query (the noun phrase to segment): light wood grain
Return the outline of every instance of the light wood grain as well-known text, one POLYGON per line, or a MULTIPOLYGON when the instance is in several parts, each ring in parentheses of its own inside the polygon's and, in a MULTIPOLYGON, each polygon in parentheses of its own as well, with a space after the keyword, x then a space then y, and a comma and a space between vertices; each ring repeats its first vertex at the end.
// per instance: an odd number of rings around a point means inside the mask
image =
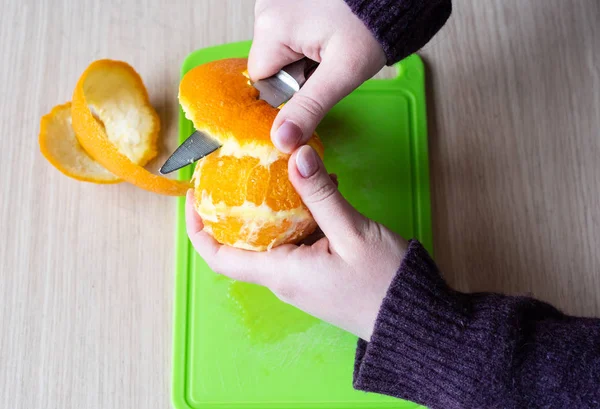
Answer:
MULTIPOLYGON (((195 48, 252 38, 252 0, 38 1, 2 0, 0 10, 0 139, 0 225, 0 408, 169 408, 175 199, 152 195, 124 184, 104 187, 75 182, 58 173, 43 160, 37 146, 39 118, 55 104, 69 100, 76 79, 90 61, 104 57, 127 60, 141 73, 163 122, 164 153, 154 164, 155 168, 176 145, 178 72, 182 59, 195 48)), ((600 167, 600 3, 596 0, 456 0, 453 19, 423 52, 428 66, 431 168, 436 258, 451 283, 462 290, 494 290, 535 295, 577 315, 600 315, 600 167)))

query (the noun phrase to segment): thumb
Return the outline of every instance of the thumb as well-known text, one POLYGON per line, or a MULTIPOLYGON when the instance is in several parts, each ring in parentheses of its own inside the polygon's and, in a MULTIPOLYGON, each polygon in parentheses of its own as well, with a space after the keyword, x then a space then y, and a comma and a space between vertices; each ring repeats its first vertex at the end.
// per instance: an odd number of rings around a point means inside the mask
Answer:
POLYGON ((311 213, 319 226, 334 248, 338 247, 353 248, 352 244, 362 236, 368 226, 368 219, 351 206, 338 190, 336 185, 326 170, 324 164, 312 147, 305 145, 296 151, 290 158, 288 166, 289 177, 292 184, 311 213))
POLYGON ((322 62, 300 90, 282 107, 273 124, 271 134, 273 142, 280 151, 290 153, 309 140, 319 123, 331 108, 360 84, 340 61, 334 62, 330 59, 322 62))

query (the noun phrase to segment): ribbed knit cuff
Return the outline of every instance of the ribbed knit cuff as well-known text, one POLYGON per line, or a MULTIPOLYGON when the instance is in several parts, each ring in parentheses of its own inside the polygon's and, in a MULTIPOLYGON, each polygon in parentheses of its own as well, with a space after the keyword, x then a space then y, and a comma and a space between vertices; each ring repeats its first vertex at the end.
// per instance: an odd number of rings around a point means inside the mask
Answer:
POLYGON ((440 276, 435 264, 418 241, 412 240, 407 252, 382 304, 370 342, 359 340, 356 355, 354 374, 354 387, 359 390, 389 395, 426 405, 432 408, 446 408, 462 407, 476 396, 480 377, 486 373, 487 356, 494 353, 487 342, 478 339, 478 329, 469 328, 470 309, 461 301, 463 295, 450 289, 440 276))
POLYGON ((450 16, 452 9, 451 0, 345 0, 353 12, 362 20, 382 46, 387 58, 387 65, 397 62, 422 48, 441 28, 450 16))

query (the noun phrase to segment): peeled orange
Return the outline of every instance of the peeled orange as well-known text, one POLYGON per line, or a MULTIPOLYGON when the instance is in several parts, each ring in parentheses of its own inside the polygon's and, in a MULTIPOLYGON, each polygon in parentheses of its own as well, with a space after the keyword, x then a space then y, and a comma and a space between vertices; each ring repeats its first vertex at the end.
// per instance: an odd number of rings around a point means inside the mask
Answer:
MULTIPOLYGON (((247 59, 225 59, 201 65, 189 71, 180 82, 179 99, 187 118, 193 122, 195 127, 220 141, 222 147, 197 163, 193 178, 195 189, 195 207, 204 224, 204 229, 220 243, 248 250, 263 251, 285 243, 298 242, 316 229, 315 221, 288 180, 287 164, 289 156, 278 151, 270 140, 270 129, 278 110, 258 99, 259 92, 249 83, 246 73, 247 59)), ((322 156, 323 147, 316 133, 308 143, 322 156)))

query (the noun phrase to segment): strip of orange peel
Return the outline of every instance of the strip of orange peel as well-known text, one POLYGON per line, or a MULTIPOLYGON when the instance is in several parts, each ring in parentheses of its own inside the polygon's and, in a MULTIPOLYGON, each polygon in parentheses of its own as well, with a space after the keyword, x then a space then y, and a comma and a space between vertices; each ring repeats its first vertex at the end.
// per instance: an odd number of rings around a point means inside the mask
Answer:
POLYGON ((101 184, 119 183, 123 181, 112 174, 91 158, 80 145, 72 128, 71 121, 71 102, 55 106, 48 114, 41 117, 39 140, 40 151, 49 162, 62 173, 77 180, 101 184))
MULTIPOLYGON (((113 131, 118 132, 121 126, 134 128, 139 126, 140 117, 151 118, 153 130, 158 136, 159 126, 158 116, 149 101, 148 93, 138 73, 129 65, 121 61, 99 60, 92 63, 80 77, 74 91, 71 112, 73 128, 79 142, 89 155, 113 174, 138 187, 155 193, 176 196, 184 196, 187 190, 192 187, 190 183, 171 179, 153 174, 134 162, 125 154, 120 152, 118 147, 109 140, 105 127, 114 126, 113 131), (113 117, 113 112, 104 113, 107 119, 102 123, 103 112, 97 113, 97 120, 90 106, 94 107, 94 100, 100 99, 106 104, 116 104, 113 108, 126 109, 126 113, 117 110, 117 118, 113 117), (133 109, 126 104, 127 100, 137 103, 133 109), (108 120, 117 122, 111 125, 108 120), (138 114, 137 110, 142 110, 140 116, 138 114)), ((126 152, 132 157, 136 152, 126 152)))

